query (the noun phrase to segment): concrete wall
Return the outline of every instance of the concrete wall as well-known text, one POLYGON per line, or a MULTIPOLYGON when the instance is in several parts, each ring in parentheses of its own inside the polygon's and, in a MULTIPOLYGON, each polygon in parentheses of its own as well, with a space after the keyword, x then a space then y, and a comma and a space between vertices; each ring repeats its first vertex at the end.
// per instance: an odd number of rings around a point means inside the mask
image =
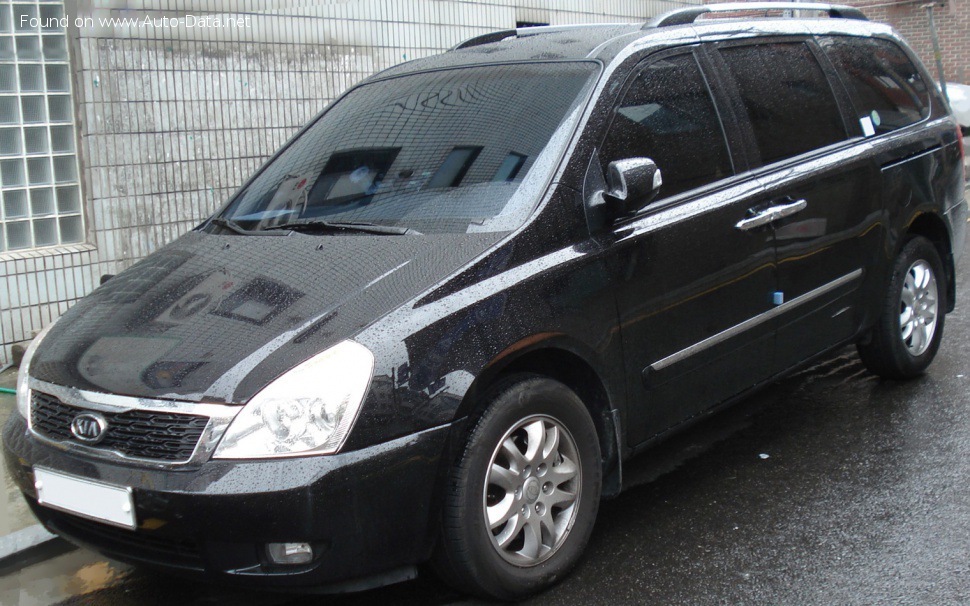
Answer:
POLYGON ((226 0, 69 0, 65 3, 74 83, 81 183, 88 236, 85 243, 0 254, 0 364, 10 360, 10 346, 28 338, 97 285, 100 275, 117 273, 193 227, 222 204, 269 155, 340 92, 371 73, 409 59, 438 53, 471 36, 515 26, 517 22, 561 24, 588 22, 641 21, 682 4, 655 0, 498 0, 470 1, 398 0, 237 2, 226 0), (169 27, 169 19, 189 16, 245 19, 244 27, 169 27), (101 22, 106 19, 139 19, 140 23, 101 22), (93 22, 74 23, 77 17, 91 17, 93 22))

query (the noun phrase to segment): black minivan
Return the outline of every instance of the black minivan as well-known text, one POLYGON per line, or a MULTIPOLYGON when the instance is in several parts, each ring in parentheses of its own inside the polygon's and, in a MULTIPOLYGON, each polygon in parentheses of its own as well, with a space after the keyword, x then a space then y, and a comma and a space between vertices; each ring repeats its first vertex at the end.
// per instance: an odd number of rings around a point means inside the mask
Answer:
POLYGON ((954 302, 954 256, 963 248, 967 218, 961 132, 925 68, 892 30, 845 6, 768 4, 683 7, 645 24, 514 29, 471 39, 445 54, 393 67, 348 90, 279 151, 210 220, 100 286, 35 339, 20 368, 18 409, 3 433, 5 463, 36 515, 50 531, 116 559, 258 587, 353 589, 411 578, 425 561, 460 590, 503 599, 519 598, 551 585, 578 561, 592 530, 600 499, 620 492, 623 462, 639 451, 836 347, 855 342, 865 366, 883 377, 913 378, 931 364, 954 302), (776 18, 783 9, 823 15, 811 18, 776 18), (738 15, 753 7, 772 19, 738 15))

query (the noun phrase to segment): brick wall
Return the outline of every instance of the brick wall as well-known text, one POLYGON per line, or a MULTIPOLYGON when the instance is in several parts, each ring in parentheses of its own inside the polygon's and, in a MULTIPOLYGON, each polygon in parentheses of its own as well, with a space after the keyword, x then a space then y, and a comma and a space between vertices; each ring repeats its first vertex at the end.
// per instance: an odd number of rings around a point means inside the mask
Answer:
MULTIPOLYGON (((933 10, 946 80, 953 82, 970 83, 970 0, 949 0, 936 5, 933 10)), ((934 56, 929 22, 926 9, 920 8, 925 2, 899 2, 886 6, 887 2, 850 0, 845 3, 861 8, 871 20, 884 22, 893 26, 909 43, 934 76, 938 77, 934 56)))

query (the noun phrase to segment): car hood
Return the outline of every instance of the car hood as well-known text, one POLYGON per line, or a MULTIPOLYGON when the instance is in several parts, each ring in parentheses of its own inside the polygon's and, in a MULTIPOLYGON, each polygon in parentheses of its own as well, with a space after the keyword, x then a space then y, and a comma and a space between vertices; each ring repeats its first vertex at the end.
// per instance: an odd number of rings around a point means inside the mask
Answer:
POLYGON ((150 398, 244 403, 265 385, 296 364, 348 337, 435 285, 496 243, 503 235, 495 233, 412 236, 337 235, 321 236, 292 233, 282 236, 224 236, 193 231, 106 282, 64 314, 37 349, 29 373, 36 379, 79 389, 150 398))

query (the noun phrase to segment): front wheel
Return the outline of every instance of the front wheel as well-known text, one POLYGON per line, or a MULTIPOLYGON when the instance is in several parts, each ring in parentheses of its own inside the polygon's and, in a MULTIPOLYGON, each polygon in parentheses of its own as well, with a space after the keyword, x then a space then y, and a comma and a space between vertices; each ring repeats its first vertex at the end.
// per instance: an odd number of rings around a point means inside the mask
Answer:
POLYGON ((922 373, 932 361, 936 354, 942 340, 946 305, 946 283, 941 260, 934 245, 923 237, 914 237, 904 245, 894 264, 888 291, 884 296, 880 315, 867 340, 857 345, 860 357, 869 370, 885 378, 900 379, 912 378, 922 373))
POLYGON ((461 590, 484 597, 510 600, 524 598, 557 582, 577 563, 590 536, 598 507, 602 482, 598 435, 585 406, 575 393, 558 381, 531 375, 521 375, 507 379, 490 391, 489 404, 471 431, 463 451, 451 471, 444 505, 442 531, 433 565, 442 579, 461 590))

